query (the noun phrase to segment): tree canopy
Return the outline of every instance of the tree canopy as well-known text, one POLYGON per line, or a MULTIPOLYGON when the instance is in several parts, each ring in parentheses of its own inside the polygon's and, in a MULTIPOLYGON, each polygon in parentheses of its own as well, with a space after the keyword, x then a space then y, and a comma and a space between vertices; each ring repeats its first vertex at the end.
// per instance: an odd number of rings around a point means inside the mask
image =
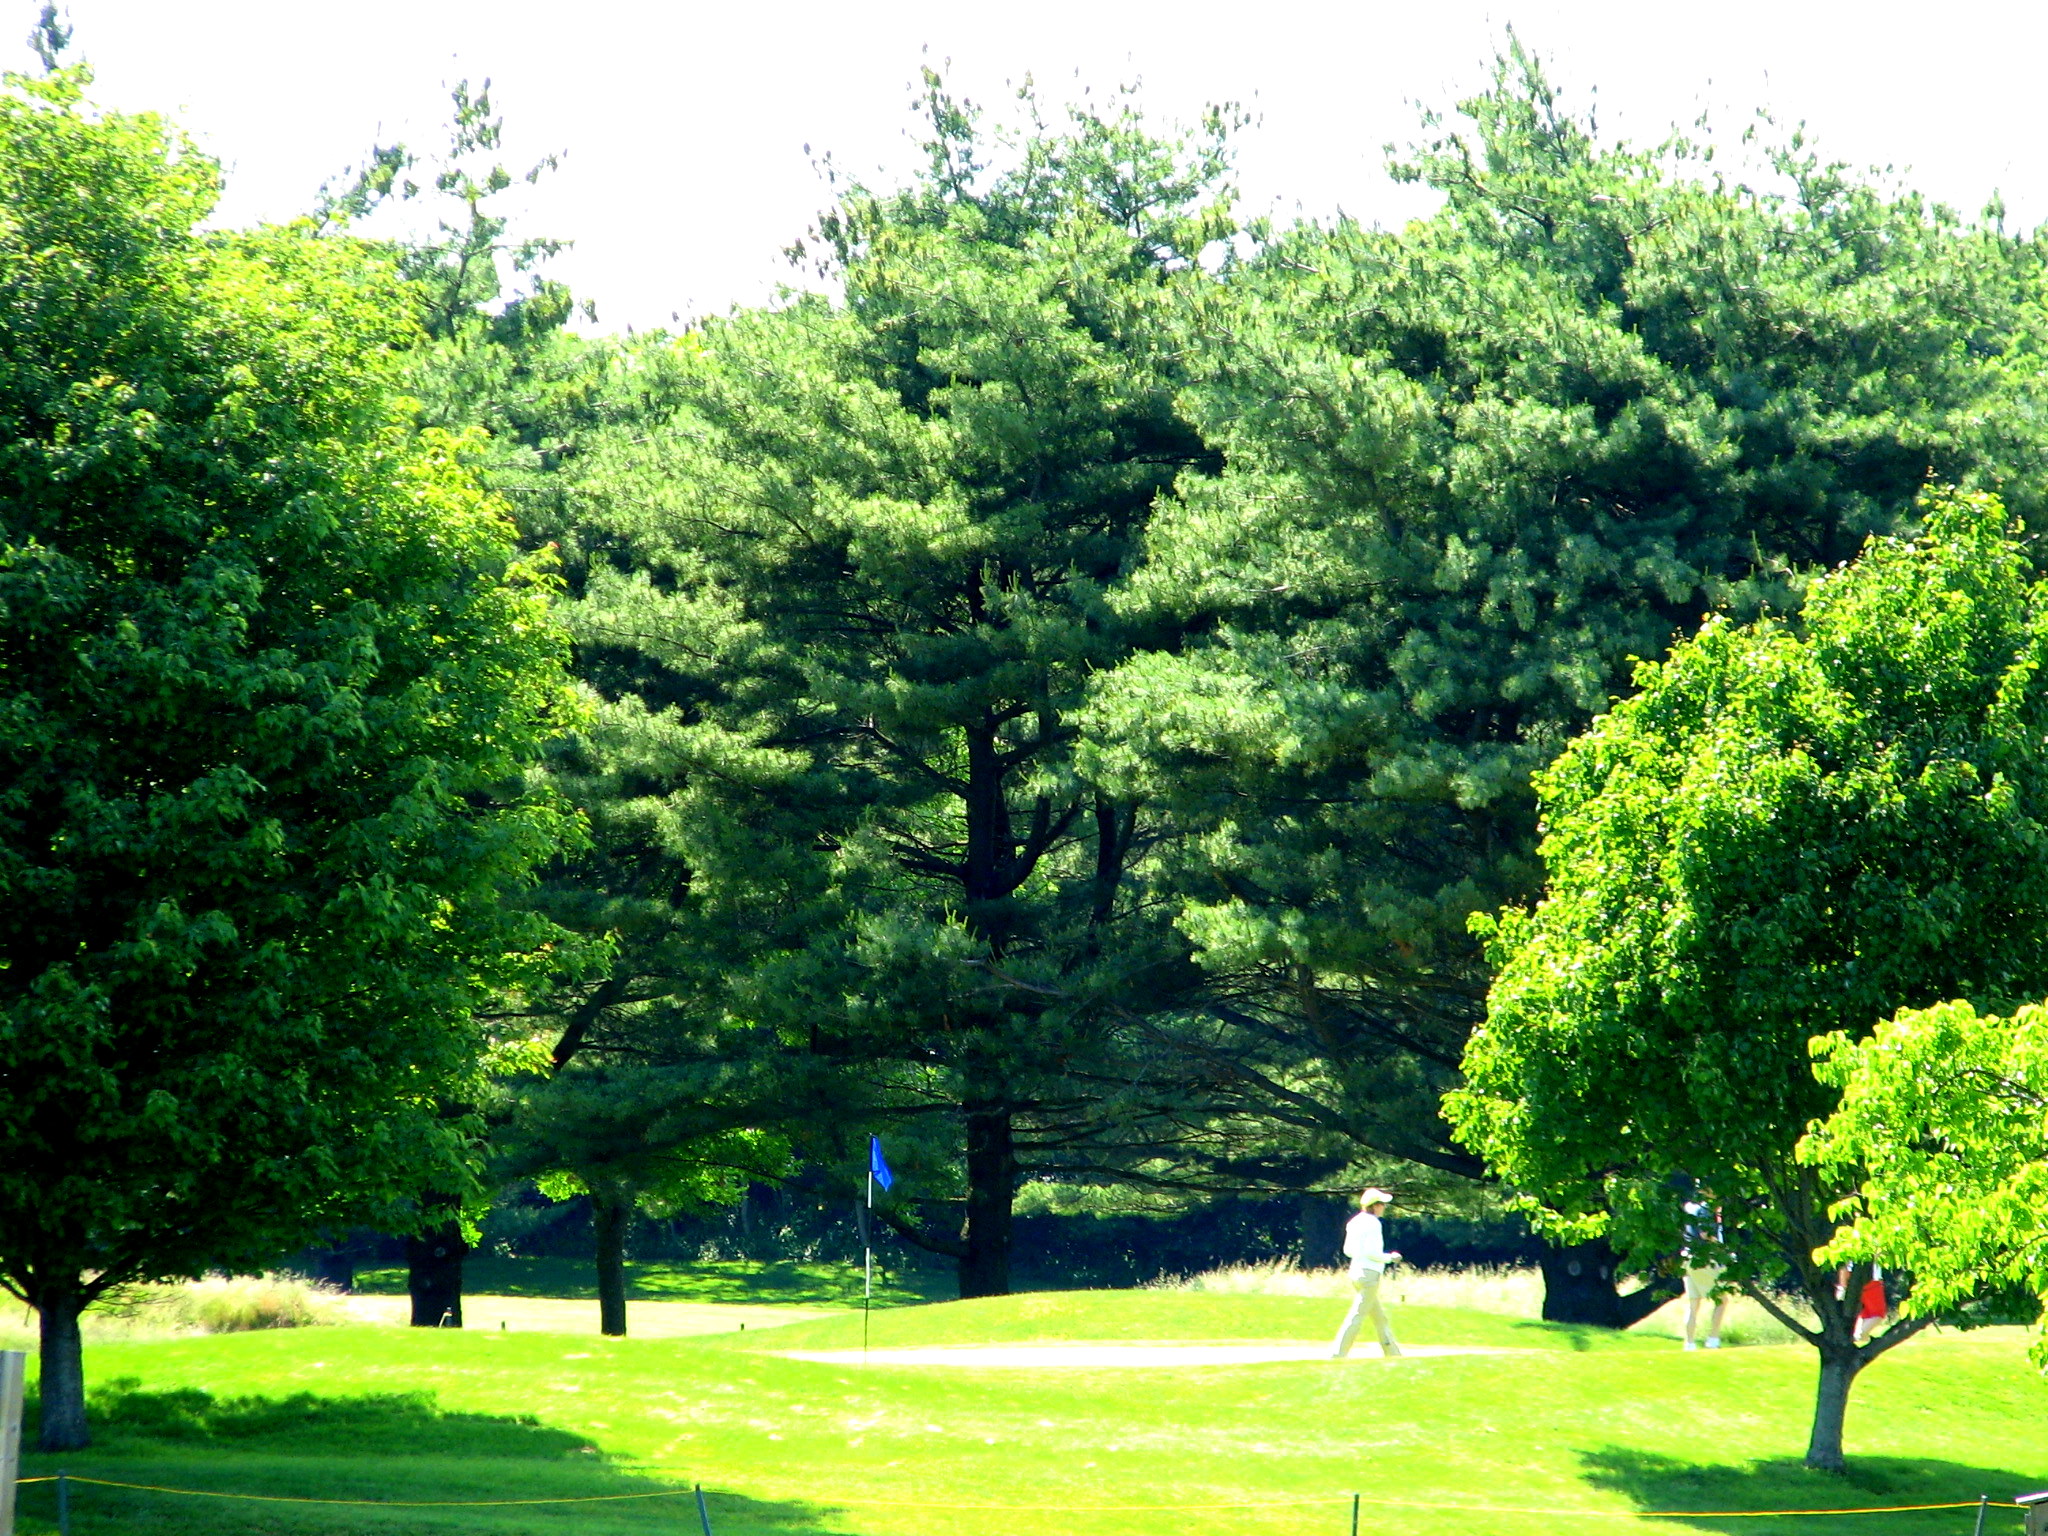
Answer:
POLYGON ((573 831, 562 804, 525 778, 543 743, 578 718, 543 567, 519 555, 501 508, 478 489, 464 438, 416 431, 397 388, 397 358, 417 337, 398 273, 376 252, 299 227, 226 235, 199 232, 217 191, 217 168, 155 118, 90 110, 83 73, 58 73, 0 89, 0 624, 0 1117, 0 1282, 42 1311, 44 1445, 84 1444, 78 1310, 123 1282, 263 1261, 325 1224, 370 1219, 437 1179, 457 1188, 469 1178, 474 1124, 442 1107, 476 1097, 483 1006, 543 974, 553 928, 502 899, 573 831))
POLYGON ((1484 925, 1498 973, 1447 1109, 1460 1137, 1555 1217, 1600 1226, 1643 1263, 1677 1248, 1685 1192, 1706 1190, 1725 1212, 1727 1273, 1822 1353, 1822 1383, 1809 1464, 1840 1468, 1842 1405, 1856 1370, 1926 1322, 1909 1316, 1862 1344, 1853 1339, 1856 1294, 1838 1297, 1834 1267, 1816 1254, 1836 1236, 1835 1204, 1855 1188, 1854 1170, 1799 1160, 1800 1137, 1836 1096, 1809 1068, 1809 1040, 1822 1035, 1864 1036, 1896 1010, 1959 996, 2004 1003, 2048 990, 2048 875, 2037 855, 2048 811, 2048 693, 2042 688, 2043 598, 1999 501, 1984 495, 1930 494, 1925 535, 1874 539, 1855 563, 1813 581, 1798 621, 1712 622, 1663 661, 1638 667, 1635 693, 1594 724, 1539 777, 1548 888, 1541 902, 1484 925), (1771 1297, 1770 1282, 1789 1270, 1818 1321, 1803 1323, 1771 1297))
POLYGON ((721 1005, 842 1066, 877 1113, 899 1123, 947 1117, 965 1154, 968 1225, 961 1241, 894 1213, 922 1242, 959 1253, 967 1293, 1006 1289, 1008 1217, 1022 1154, 1079 1145, 1112 1123, 1099 1106, 1119 1092, 1101 1051, 1115 1027, 1100 1003, 1168 986, 1151 919, 1128 901, 1124 874, 1146 835, 1137 807, 1101 794, 1074 774, 1075 711, 1092 677, 1137 643, 1104 595, 1122 579, 1155 496, 1207 453, 1176 410, 1165 324, 1204 247, 1229 230, 1218 150, 1151 139, 1130 116, 1079 115, 1066 130, 1030 135, 995 167, 970 112, 930 80, 930 171, 897 195, 854 188, 820 224, 813 247, 844 284, 843 302, 803 296, 776 310, 738 313, 643 358, 639 384, 663 414, 590 449, 582 481, 588 518, 572 558, 589 566, 570 620, 608 712, 594 737, 633 771, 688 874, 688 900, 727 914, 718 942, 736 977, 721 1005))
MULTIPOLYGON (((2007 1016, 1983 1013, 1959 998, 1927 1008, 1903 1010, 1861 1040, 1839 1032, 1814 1042, 1819 1080, 1841 1091, 1838 1104, 1800 1147, 1802 1159, 1817 1164, 1849 1191, 1831 1214, 1850 1223, 1834 1240, 1829 1253, 1847 1263, 1878 1263, 1910 1271, 1914 1286, 1902 1305, 1909 1315, 1939 1318, 1976 1308, 1995 1320, 2037 1315, 2048 1302, 2048 1128, 2044 1128, 2043 1075, 2048 1066, 2048 1006, 2028 1003, 2007 1016)), ((2034 1358, 2048 1365, 2048 1344, 2036 1339, 2034 1358)))
POLYGON ((1466 919, 1537 890, 1532 774, 1710 611, 1739 618, 1798 609, 1805 569, 1848 558, 1868 534, 1911 528, 1926 477, 2001 488, 2014 511, 2032 516, 2042 497, 2036 429, 2039 249, 1827 166, 1792 138, 1752 182, 1722 169, 1710 143, 1678 137, 1644 149, 1601 140, 1518 43, 1451 123, 1434 120, 1394 169, 1441 194, 1437 212, 1394 231, 1343 220, 1274 233, 1221 283, 1193 291, 1183 326, 1192 368, 1183 406, 1224 467, 1181 482, 1146 524, 1142 564, 1113 598, 1130 623, 1155 622, 1186 639, 1124 660, 1092 687, 1083 769, 1164 825, 1157 885, 1205 974, 1205 1000, 1175 1031, 1185 1069, 1257 1139, 1285 1126, 1300 1154, 1291 1177, 1339 1166, 1346 1143, 1456 1175, 1481 1171, 1437 1113, 1490 980, 1466 919))

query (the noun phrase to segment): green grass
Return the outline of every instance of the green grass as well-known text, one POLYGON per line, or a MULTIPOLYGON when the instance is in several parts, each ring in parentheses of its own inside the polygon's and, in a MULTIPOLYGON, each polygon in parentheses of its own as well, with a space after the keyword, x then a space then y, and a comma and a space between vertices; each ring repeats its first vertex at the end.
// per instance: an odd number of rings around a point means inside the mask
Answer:
MULTIPOLYGON (((816 1263, 727 1261, 710 1263, 635 1263, 626 1265, 628 1300, 751 1304, 768 1302, 813 1306, 860 1306, 864 1278, 858 1265, 816 1263)), ((464 1262, 465 1289, 473 1294, 595 1300, 595 1267, 588 1259, 477 1257, 464 1262)), ((920 1273, 904 1274, 876 1271, 874 1297, 879 1304, 896 1305, 945 1299, 955 1294, 950 1280, 920 1273)), ((359 1270, 355 1287, 366 1294, 395 1295, 406 1292, 406 1271, 402 1266, 359 1270)))
MULTIPOLYGON (((1320 1341, 1332 1334, 1344 1308, 1322 1299, 1280 1296, 1142 1291, 1060 1291, 875 1312, 869 1326, 870 1342, 875 1348, 1072 1341, 1107 1342, 1320 1341)), ((1626 1333, 1526 1321, 1493 1314, 1409 1306, 1399 1311, 1399 1337, 1414 1344, 1452 1344, 1506 1349, 1666 1351, 1662 1343, 1626 1333)), ((857 1316, 824 1318, 726 1342, 751 1350, 858 1348, 862 1326, 857 1316)))
MULTIPOLYGON (((1009 1370, 805 1363, 774 1351, 859 1347, 857 1315, 700 1339, 625 1339, 347 1327, 97 1345, 89 1353, 100 1444, 62 1464, 79 1475, 192 1489, 363 1500, 540 1499, 680 1489, 681 1499, 449 1510, 250 1504, 80 1486, 73 1499, 75 1536, 543 1536, 676 1536, 698 1530, 688 1487, 703 1482, 717 1536, 1346 1536, 1350 1493, 1420 1504, 1536 1508, 1533 1516, 1367 1506, 1363 1530, 1395 1536, 1580 1531, 1728 1532, 1732 1536, 1964 1536, 1972 1514, 1630 1521, 1630 1511, 1839 1507, 1995 1498, 1991 1532, 2017 1531, 2012 1493, 2048 1483, 2048 1389, 2024 1361, 2024 1340, 2011 1330, 1918 1339, 1870 1369, 1850 1403, 1850 1478, 1815 1477, 1799 1469, 1815 1372, 1808 1350, 1780 1347, 1683 1354, 1663 1341, 1414 1306, 1396 1315, 1405 1341, 1513 1348, 1517 1354, 1145 1370, 1009 1370)), ((878 1312, 871 1321, 876 1346, 1042 1340, 1321 1340, 1335 1324, 1331 1303, 1311 1299, 1156 1292, 1064 1292, 878 1312)), ((48 1533, 51 1489, 24 1488, 24 1533, 48 1533)), ((55 1471, 51 1458, 29 1457, 26 1476, 55 1471)))

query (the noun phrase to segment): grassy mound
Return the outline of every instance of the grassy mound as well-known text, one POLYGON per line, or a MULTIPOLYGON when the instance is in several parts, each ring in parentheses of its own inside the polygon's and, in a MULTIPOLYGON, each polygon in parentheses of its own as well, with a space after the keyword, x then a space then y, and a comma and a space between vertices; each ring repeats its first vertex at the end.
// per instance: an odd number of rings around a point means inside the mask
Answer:
MULTIPOLYGON (((101 1443, 64 1466, 99 1479, 282 1497, 381 1500, 386 1508, 202 1500, 84 1485, 73 1494, 75 1536, 364 1536, 398 1532, 650 1536, 697 1530, 691 1483, 704 1483, 716 1536, 1163 1536, 1167 1533, 1345 1536, 1354 1489, 1372 1500, 1362 1529, 1402 1536, 1645 1530, 1779 1536, 1949 1536, 1969 1529, 1970 1514, 1632 1521, 1635 1511, 1835 1508, 1996 1498, 2048 1481, 2048 1390, 2023 1361, 2024 1339, 2009 1330, 1918 1339, 1870 1370, 1850 1405, 1851 1478, 1815 1478, 1798 1469, 1814 1382, 1807 1350, 1764 1347, 1685 1355, 1665 1341, 1537 1324, 1497 1315, 1409 1306, 1395 1317, 1404 1340, 1510 1348, 1518 1354, 1136 1370, 1040 1370, 821 1364, 785 1359, 779 1350, 858 1347, 857 1314, 710 1338, 632 1339, 346 1327, 101 1344, 89 1353, 101 1443), (391 1501, 546 1499, 613 1497, 608 1503, 398 1509, 391 1501)), ((1318 1341, 1335 1327, 1333 1306, 1318 1298, 1144 1291, 1055 1293, 876 1312, 876 1345, 1138 1340, 1318 1341)), ((25 1488, 23 1532, 50 1531, 50 1488, 25 1488)), ((2017 1530, 2009 1504, 1988 1529, 2017 1530)), ((29 1476, 56 1470, 47 1458, 30 1458, 29 1476)))

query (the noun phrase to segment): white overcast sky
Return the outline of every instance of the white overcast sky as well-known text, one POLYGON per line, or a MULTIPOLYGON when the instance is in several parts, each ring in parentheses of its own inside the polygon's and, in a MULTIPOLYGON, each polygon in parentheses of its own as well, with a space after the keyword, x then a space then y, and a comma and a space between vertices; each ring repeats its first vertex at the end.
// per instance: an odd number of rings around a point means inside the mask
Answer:
MULTIPOLYGON (((1903 168, 1927 192, 1972 213, 2001 188, 2016 223, 2048 220, 2048 8, 1954 0, 1945 5, 1736 0, 1356 0, 1350 4, 1212 4, 1084 0, 998 5, 982 0, 800 0, 650 3, 534 0, 69 0, 75 53, 94 64, 103 103, 171 112, 228 167, 223 223, 288 218, 380 136, 434 147, 454 79, 491 77, 511 157, 568 152, 529 214, 531 230, 577 241, 554 270, 598 303, 604 326, 647 325, 763 299, 793 275, 778 255, 826 199, 805 145, 870 178, 895 179, 911 166, 907 86, 928 59, 962 92, 996 107, 1027 71, 1049 96, 1139 78, 1152 117, 1189 120, 1210 100, 1239 100, 1263 120, 1243 140, 1240 177, 1248 209, 1399 220, 1417 209, 1416 193, 1384 179, 1381 145, 1410 137, 1418 103, 1444 106, 1477 86, 1506 25, 1549 58, 1570 104, 1597 103, 1603 133, 1650 140, 1708 110, 1729 140, 1760 105, 1787 123, 1803 119, 1833 158, 1903 168)), ((0 0, 0 64, 25 68, 37 0, 0 0)))

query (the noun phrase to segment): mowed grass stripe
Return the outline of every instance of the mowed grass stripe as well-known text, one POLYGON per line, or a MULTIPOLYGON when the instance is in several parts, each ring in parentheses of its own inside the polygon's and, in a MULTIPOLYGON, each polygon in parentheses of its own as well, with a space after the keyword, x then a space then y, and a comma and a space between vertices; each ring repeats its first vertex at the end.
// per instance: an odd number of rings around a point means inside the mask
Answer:
MULTIPOLYGON (((2013 1332, 1920 1339, 1880 1361, 1857 1387, 1848 1428, 1855 1476, 1821 1479, 1798 1470, 1814 1385, 1811 1354, 1790 1346, 1683 1354, 1665 1342, 1444 1309, 1408 1308, 1396 1319, 1405 1339, 1534 1353, 1130 1370, 831 1365, 783 1358, 778 1349, 858 1347, 858 1316, 706 1338, 604 1340, 572 1335, 431 1332, 362 1326, 97 1346, 90 1361, 104 1411, 101 1445, 65 1466, 108 1479, 288 1496, 413 1500, 585 1497, 705 1484, 718 1536, 810 1532, 855 1536, 951 1536, 951 1532, 1145 1536, 1208 1531, 1344 1534, 1354 1489, 1374 1500, 1367 1528, 1407 1536, 1471 1531, 1474 1515, 1396 1503, 1546 1511, 1489 1518, 1487 1529, 1537 1532, 1580 1517, 1625 1530, 1629 1513, 1653 1509, 1752 1510, 1955 1502, 2048 1484, 2048 1396, 2013 1332)), ((1054 1293, 887 1311, 872 1318, 874 1342, 899 1347, 1040 1341, 1320 1339, 1336 1322, 1327 1301, 1163 1292, 1054 1293)), ((80 1489, 74 1532, 319 1536, 370 1531, 648 1533, 692 1530, 693 1503, 466 1510, 326 1510, 246 1505, 80 1489)), ((1889 1536, 1960 1536, 1954 1515, 1664 1519, 1639 1528, 1889 1536)), ((47 1529, 48 1486, 23 1491, 30 1533, 47 1529)))

